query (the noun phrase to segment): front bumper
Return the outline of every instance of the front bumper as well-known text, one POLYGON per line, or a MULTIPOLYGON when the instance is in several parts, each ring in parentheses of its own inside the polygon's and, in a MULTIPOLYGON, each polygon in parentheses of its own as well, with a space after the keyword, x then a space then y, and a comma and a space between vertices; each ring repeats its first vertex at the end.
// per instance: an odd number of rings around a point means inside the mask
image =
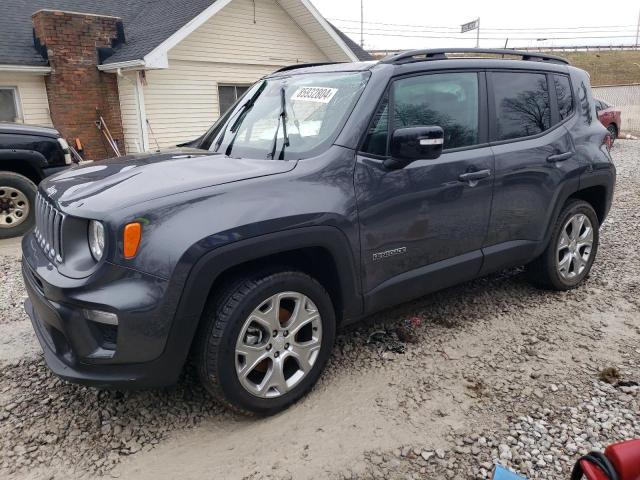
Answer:
POLYGON ((177 379, 177 374, 173 377, 168 374, 161 362, 149 362, 140 364, 122 365, 109 365, 85 364, 73 361, 68 354, 58 352, 52 345, 51 335, 46 331, 45 322, 37 312, 42 309, 50 314, 55 315, 54 311, 44 304, 36 300, 38 307, 34 307, 31 297, 25 300, 25 309, 30 318, 36 334, 43 351, 46 364, 55 375, 65 380, 75 383, 97 387, 108 388, 126 388, 124 389, 158 387, 173 384, 177 379))
POLYGON ((73 382, 103 387, 142 388, 170 385, 176 382, 188 352, 188 343, 168 340, 174 323, 175 306, 166 305, 168 300, 177 296, 167 295, 168 281, 119 266, 106 264, 90 277, 83 279, 71 279, 60 274, 48 260, 30 234, 23 239, 23 259, 22 272, 28 296, 25 307, 43 350, 47 365, 57 376, 73 382), (84 309, 107 311, 118 315, 118 327, 101 324, 85 318, 84 309))

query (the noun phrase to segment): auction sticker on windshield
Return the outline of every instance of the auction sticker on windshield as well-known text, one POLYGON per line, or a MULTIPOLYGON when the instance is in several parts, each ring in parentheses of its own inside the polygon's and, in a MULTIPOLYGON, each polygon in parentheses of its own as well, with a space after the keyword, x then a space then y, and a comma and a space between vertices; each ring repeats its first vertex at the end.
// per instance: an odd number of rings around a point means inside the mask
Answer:
POLYGON ((291 98, 294 101, 305 101, 323 103, 329 103, 338 90, 337 88, 321 87, 315 87, 310 86, 310 87, 299 87, 291 98))

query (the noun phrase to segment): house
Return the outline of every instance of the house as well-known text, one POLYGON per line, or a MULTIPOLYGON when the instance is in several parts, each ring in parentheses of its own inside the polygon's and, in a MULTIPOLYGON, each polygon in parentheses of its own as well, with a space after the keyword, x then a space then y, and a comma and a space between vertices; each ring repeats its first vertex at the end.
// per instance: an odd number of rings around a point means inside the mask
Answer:
POLYGON ((0 19, 0 120, 55 126, 72 143, 78 138, 86 157, 96 159, 113 156, 113 151, 95 124, 101 116, 120 149, 132 153, 163 148, 199 137, 254 81, 283 66, 298 63, 336 62, 370 60, 368 54, 320 15, 309 0, 147 0, 4 0, 0 19))

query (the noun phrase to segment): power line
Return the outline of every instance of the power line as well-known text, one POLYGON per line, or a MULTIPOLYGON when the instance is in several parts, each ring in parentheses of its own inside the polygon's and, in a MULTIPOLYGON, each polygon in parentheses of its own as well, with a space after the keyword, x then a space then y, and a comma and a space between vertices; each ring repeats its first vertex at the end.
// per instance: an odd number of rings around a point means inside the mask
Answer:
MULTIPOLYGON (((493 28, 483 27, 483 30, 498 31, 538 31, 561 30, 574 30, 593 29, 598 30, 603 29, 636 28, 636 24, 631 24, 629 25, 602 25, 586 26, 564 27, 515 27, 507 28, 495 27, 493 28)), ((404 27, 409 27, 435 29, 439 29, 459 31, 460 27, 453 27, 437 25, 400 24, 368 21, 364 25, 378 25, 404 27)), ((329 20, 333 22, 347 22, 352 23, 354 22, 360 24, 360 20, 354 20, 330 18, 329 20)))
MULTIPOLYGON (((472 37, 464 36, 430 35, 410 35, 394 33, 371 33, 365 30, 365 35, 374 36, 388 36, 393 37, 416 38, 448 39, 454 39, 467 40, 472 37)), ((628 38, 632 38, 634 35, 609 35, 605 36, 584 36, 562 37, 545 37, 545 40, 572 40, 583 39, 628 38)), ((483 40, 504 40, 504 36, 499 37, 479 37, 483 40)), ((517 37, 517 40, 538 40, 541 38, 539 37, 517 37)), ((344 32, 353 34, 358 32, 343 30, 344 32)))
MULTIPOLYGON (((551 32, 546 31, 544 32, 539 32, 544 35, 551 33, 552 34, 568 34, 573 33, 580 34, 599 33, 597 34, 614 33, 627 33, 632 36, 634 36, 637 30, 635 29, 621 30, 588 30, 576 32, 572 31, 557 31, 551 32)), ((454 33, 452 32, 440 32, 429 28, 411 29, 377 28, 379 27, 367 27, 367 31, 386 32, 396 32, 401 31, 404 33, 411 33, 415 32, 420 33, 436 33, 440 34, 445 33, 454 33)), ((512 32, 508 34, 511 35, 516 36, 520 34, 532 34, 538 31, 528 31, 526 32, 512 32)), ((483 32, 497 33, 490 29, 483 29, 483 32)), ((348 26, 342 30, 344 30, 356 28, 352 26, 348 26)))

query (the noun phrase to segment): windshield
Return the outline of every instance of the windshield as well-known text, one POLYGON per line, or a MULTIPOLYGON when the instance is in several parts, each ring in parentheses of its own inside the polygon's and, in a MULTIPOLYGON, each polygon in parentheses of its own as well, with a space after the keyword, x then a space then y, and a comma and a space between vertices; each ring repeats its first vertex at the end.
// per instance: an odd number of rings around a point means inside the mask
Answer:
POLYGON ((307 158, 318 154, 332 143, 363 90, 369 77, 369 72, 343 72, 310 74, 267 79, 257 83, 221 118, 203 144, 203 148, 235 158, 294 159, 307 158))

